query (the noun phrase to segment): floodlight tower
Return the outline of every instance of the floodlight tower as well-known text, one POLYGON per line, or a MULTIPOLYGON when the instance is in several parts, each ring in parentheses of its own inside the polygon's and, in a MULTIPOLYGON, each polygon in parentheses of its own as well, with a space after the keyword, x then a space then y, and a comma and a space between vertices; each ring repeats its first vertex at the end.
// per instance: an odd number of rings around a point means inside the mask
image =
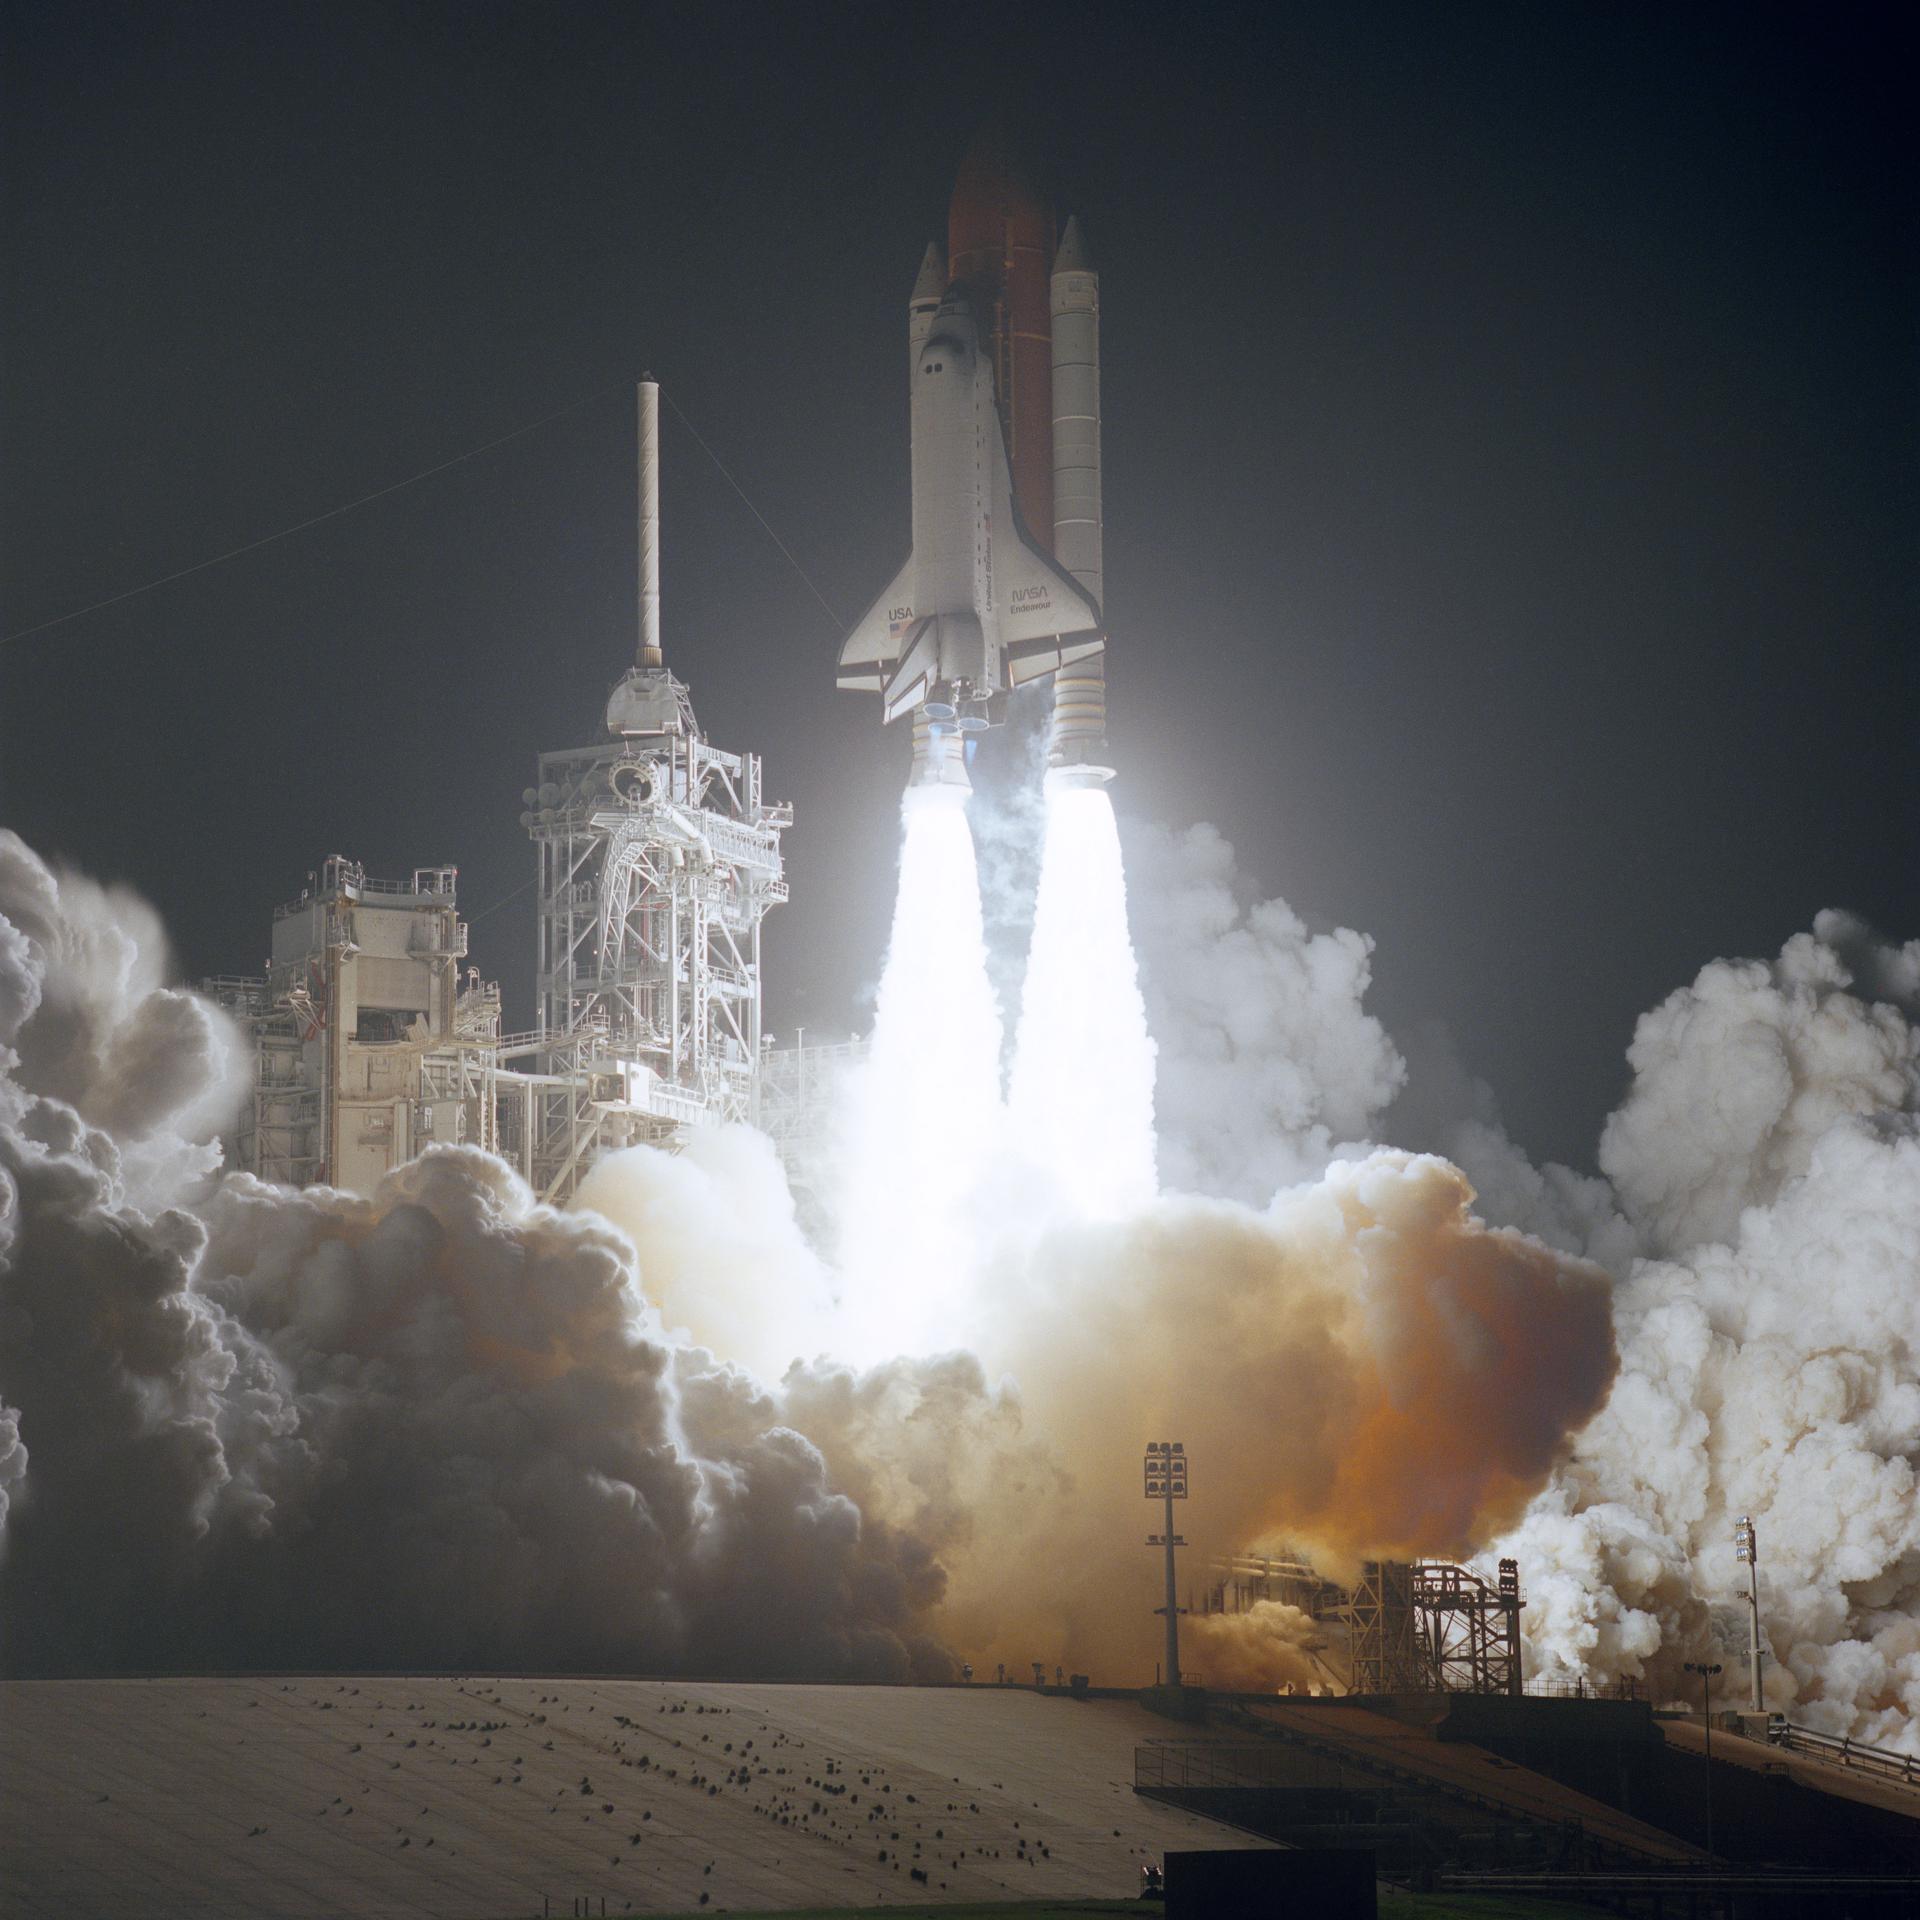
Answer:
POLYGON ((1757 1589, 1757 1532, 1751 1516, 1741 1516, 1736 1523, 1735 1538, 1739 1561, 1747 1566, 1749 1575, 1750 1643, 1750 1690, 1751 1710, 1756 1713, 1764 1712, 1761 1684, 1761 1648, 1759 1611, 1757 1589))
POLYGON ((1144 1465, 1145 1497, 1165 1502, 1165 1534, 1147 1536, 1147 1545, 1165 1547, 1165 1602, 1164 1611, 1166 1642, 1166 1684, 1174 1688, 1180 1685, 1177 1590, 1175 1548, 1187 1544, 1174 1531, 1173 1502, 1188 1498, 1187 1461, 1183 1443, 1162 1441, 1147 1444, 1144 1465))
POLYGON ((1685 1672, 1700 1675, 1702 1686, 1706 1782, 1706 1825, 1707 1851, 1710 1857, 1714 1854, 1713 1779, 1711 1768, 1711 1719, 1710 1690, 1712 1679, 1723 1671, 1722 1663, 1683 1662, 1685 1672))

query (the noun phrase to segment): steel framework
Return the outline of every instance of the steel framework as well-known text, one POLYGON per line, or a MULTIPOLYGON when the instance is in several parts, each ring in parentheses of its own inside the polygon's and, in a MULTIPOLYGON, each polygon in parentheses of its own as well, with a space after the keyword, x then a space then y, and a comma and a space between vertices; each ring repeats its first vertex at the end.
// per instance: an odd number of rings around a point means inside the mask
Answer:
POLYGON ((674 1141, 692 1123, 756 1120, 762 1021, 760 920, 788 896, 780 842, 792 808, 764 800, 758 756, 719 752, 701 737, 685 685, 658 666, 632 669, 609 707, 624 729, 606 743, 543 755, 523 820, 538 849, 538 1030, 502 1044, 502 1052, 534 1056, 525 1166, 542 1198, 565 1199, 598 1152, 633 1143, 674 1141))
POLYGON ((1211 1583, 1203 1597, 1203 1613, 1241 1613, 1266 1600, 1291 1605, 1316 1618, 1340 1618, 1349 1600, 1345 1590, 1323 1577, 1294 1549, 1282 1548, 1278 1554, 1215 1556, 1209 1567, 1211 1583))
POLYGON ((1413 1605, 1434 1691, 1519 1695, 1522 1682, 1519 1636, 1520 1597, 1516 1562, 1504 1559, 1499 1566, 1499 1586, 1493 1587, 1467 1569, 1449 1564, 1420 1564, 1413 1567, 1413 1605))
POLYGON ((1467 1569, 1447 1563, 1366 1562, 1347 1609, 1351 1627, 1351 1691, 1360 1694, 1461 1692, 1518 1695, 1522 1689, 1519 1618, 1522 1605, 1516 1561, 1501 1560, 1497 1587, 1467 1569))
POLYGON ((1351 1642, 1351 1692, 1362 1694, 1418 1693, 1432 1690, 1431 1670, 1420 1643, 1413 1605, 1413 1567, 1399 1562, 1365 1562, 1350 1602, 1351 1642))

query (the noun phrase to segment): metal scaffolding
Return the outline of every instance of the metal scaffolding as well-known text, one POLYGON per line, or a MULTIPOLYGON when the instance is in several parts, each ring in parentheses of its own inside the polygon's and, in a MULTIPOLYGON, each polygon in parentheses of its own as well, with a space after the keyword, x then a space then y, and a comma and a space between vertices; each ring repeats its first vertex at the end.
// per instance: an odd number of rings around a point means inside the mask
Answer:
POLYGON ((521 820, 539 849, 537 1031, 502 1047, 502 1057, 526 1057, 518 1141, 523 1170, 543 1199, 563 1203, 599 1154, 634 1144, 673 1144, 691 1125, 757 1121, 762 1012, 760 924, 767 910, 788 897, 780 842, 792 808, 764 800, 759 758, 713 749, 700 732, 686 686, 665 665, 661 630, 658 387, 649 376, 638 387, 638 584, 636 661, 611 690, 604 741, 543 756, 521 820))
POLYGON ((1519 1616, 1523 1604, 1515 1561, 1500 1561, 1498 1586, 1491 1586, 1468 1569, 1447 1563, 1366 1562, 1347 1609, 1351 1625, 1351 1690, 1358 1694, 1437 1693, 1520 1694, 1522 1687, 1519 1616))
POLYGON ((1350 1690, 1358 1695, 1432 1692, 1431 1667, 1420 1644, 1413 1603, 1413 1568, 1403 1562, 1365 1562, 1348 1606, 1351 1625, 1350 1690))
POLYGON ((300 1187, 318 1179, 370 1193, 391 1168, 433 1143, 468 1142, 510 1160, 543 1200, 564 1204, 602 1153, 637 1144, 674 1145, 692 1125, 758 1121, 762 1044, 761 919, 788 896, 780 841, 792 809, 763 798, 759 757, 719 751, 701 735, 686 686, 665 667, 660 638, 657 387, 639 386, 639 629, 636 662, 613 687, 599 743, 542 755, 520 819, 537 847, 538 1003, 532 1030, 503 1036, 498 988, 458 975, 468 936, 457 916, 453 867, 419 868, 409 882, 382 882, 337 856, 276 916, 267 974, 209 983, 255 1038, 255 1096, 236 1131, 235 1160, 269 1179, 300 1187))
POLYGON ((598 1154, 629 1144, 673 1142, 692 1124, 757 1120, 762 1010, 760 921, 788 896, 780 842, 792 809, 764 800, 759 758, 712 749, 699 732, 686 687, 663 667, 635 668, 616 690, 608 719, 624 730, 603 744, 542 755, 524 821, 538 849, 538 1029, 501 1049, 533 1056, 535 1080, 528 1174, 541 1197, 563 1201, 598 1154))
POLYGON ((1502 1560, 1496 1589, 1465 1568, 1447 1564, 1417 1564, 1413 1569, 1413 1603, 1418 1622, 1418 1634, 1431 1670, 1431 1685, 1435 1691, 1519 1695, 1522 1681, 1519 1635, 1520 1597, 1516 1562, 1502 1560))

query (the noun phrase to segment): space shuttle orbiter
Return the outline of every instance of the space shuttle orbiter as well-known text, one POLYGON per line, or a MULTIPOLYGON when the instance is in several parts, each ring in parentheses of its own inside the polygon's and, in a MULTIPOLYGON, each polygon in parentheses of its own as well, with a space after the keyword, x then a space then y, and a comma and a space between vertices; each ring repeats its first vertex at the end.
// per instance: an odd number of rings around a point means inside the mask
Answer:
POLYGON ((1001 721, 1010 689, 1072 669, 1056 686, 1056 727, 1050 758, 1069 777, 1104 778, 1104 632, 1100 606, 1097 283, 1073 222, 1056 250, 1052 222, 992 133, 976 143, 961 171, 950 218, 953 274, 937 247, 929 247, 909 304, 913 552, 841 645, 837 685, 880 695, 885 722, 914 716, 914 781, 966 785, 964 737, 1001 721))
POLYGON ((933 730, 965 733, 995 724, 1003 717, 1006 691, 1102 651, 1101 613, 1090 594, 1034 542, 1017 511, 989 362, 980 351, 978 327, 966 295, 955 291, 942 300, 918 356, 912 395, 913 552, 841 646, 838 686, 880 693, 886 722, 922 711, 933 730))

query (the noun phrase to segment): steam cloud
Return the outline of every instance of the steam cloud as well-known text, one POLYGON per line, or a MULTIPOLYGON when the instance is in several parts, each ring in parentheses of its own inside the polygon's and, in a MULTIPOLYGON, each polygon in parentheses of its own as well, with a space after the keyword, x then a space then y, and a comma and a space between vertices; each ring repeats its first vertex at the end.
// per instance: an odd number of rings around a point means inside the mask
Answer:
POLYGON ((1405 1065, 1380 1023, 1362 1008, 1371 970, 1372 940, 1347 928, 1314 935, 1282 900, 1244 902, 1231 848, 1215 829, 1202 824, 1179 833, 1141 826, 1128 839, 1133 896, 1149 905, 1133 915, 1150 1025, 1162 1052, 1155 1107, 1164 1185, 1263 1205, 1281 1187, 1320 1175, 1338 1143, 1363 1140, 1405 1080, 1405 1065))
POLYGON ((1615 1299, 1624 1361, 1617 1390, 1510 1540, 1531 1587, 1530 1638, 1542 1666, 1676 1686, 1678 1662, 1710 1649, 1745 1677, 1744 1570, 1734 1557, 1734 1519, 1751 1514, 1760 1530, 1760 1601, 1771 1652, 1763 1680, 1767 1705, 1814 1726, 1912 1750, 1920 1690, 1920 1287, 1920 942, 1888 946, 1851 916, 1827 912, 1771 962, 1715 962, 1640 1021, 1629 1056, 1636 1078, 1602 1138, 1602 1162, 1648 1252, 1615 1299))
MULTIPOLYGON (((876 1191, 909 1229, 942 1224, 938 1250, 876 1232, 830 1266, 807 1243, 768 1143, 740 1129, 602 1162, 569 1215, 538 1206, 510 1170, 474 1150, 434 1149, 367 1200, 219 1174, 211 1135, 235 1095, 244 1052, 216 1010, 168 987, 154 914, 0 837, 0 1650, 11 1673, 239 1664, 528 1665, 905 1677, 944 1674, 955 1656, 1138 1671, 1152 1586, 1135 1471, 1142 1439, 1177 1432, 1197 1457, 1191 1530, 1213 1549, 1301 1543, 1335 1576, 1361 1557, 1513 1552, 1522 1562, 1534 1669, 1666 1680, 1681 1658, 1738 1640, 1732 1516, 1759 1520, 1771 1701, 1816 1724, 1898 1743, 1920 1695, 1920 1323, 1920 954, 1828 913, 1772 963, 1715 962, 1639 1024, 1630 1092, 1603 1134, 1600 1177, 1530 1164, 1444 1043, 1418 1034, 1403 1054, 1364 1008, 1370 944, 1248 897, 1225 843, 1208 829, 1130 837, 1140 984, 1153 1037, 1102 1066, 1100 1022, 1046 1021, 1025 1063, 1030 1104, 1071 1074, 1078 1108, 1138 1111, 1140 1074, 1156 1072, 1157 1155, 1121 1184, 1068 1160, 1022 1171, 993 1087, 935 1113, 961 1147, 918 1182, 858 1152, 836 1211, 843 1228, 876 1191), (1383 1130, 1432 1152, 1373 1147, 1383 1130)), ((959 968, 944 983, 899 979, 1000 1042, 970 848, 957 810, 907 838, 895 954, 959 968)), ((1197 1625, 1211 1676, 1261 1686, 1313 1678, 1313 1623, 1272 1606, 1197 1625)), ((925 1101, 909 1039, 927 1009, 885 1012, 882 1100, 925 1101)), ((1075 917, 1125 930, 1117 861, 1075 917)), ((1103 954, 1123 1013, 1133 963, 1103 954)), ((1035 1008, 1051 994, 1035 930, 1035 1008)))

